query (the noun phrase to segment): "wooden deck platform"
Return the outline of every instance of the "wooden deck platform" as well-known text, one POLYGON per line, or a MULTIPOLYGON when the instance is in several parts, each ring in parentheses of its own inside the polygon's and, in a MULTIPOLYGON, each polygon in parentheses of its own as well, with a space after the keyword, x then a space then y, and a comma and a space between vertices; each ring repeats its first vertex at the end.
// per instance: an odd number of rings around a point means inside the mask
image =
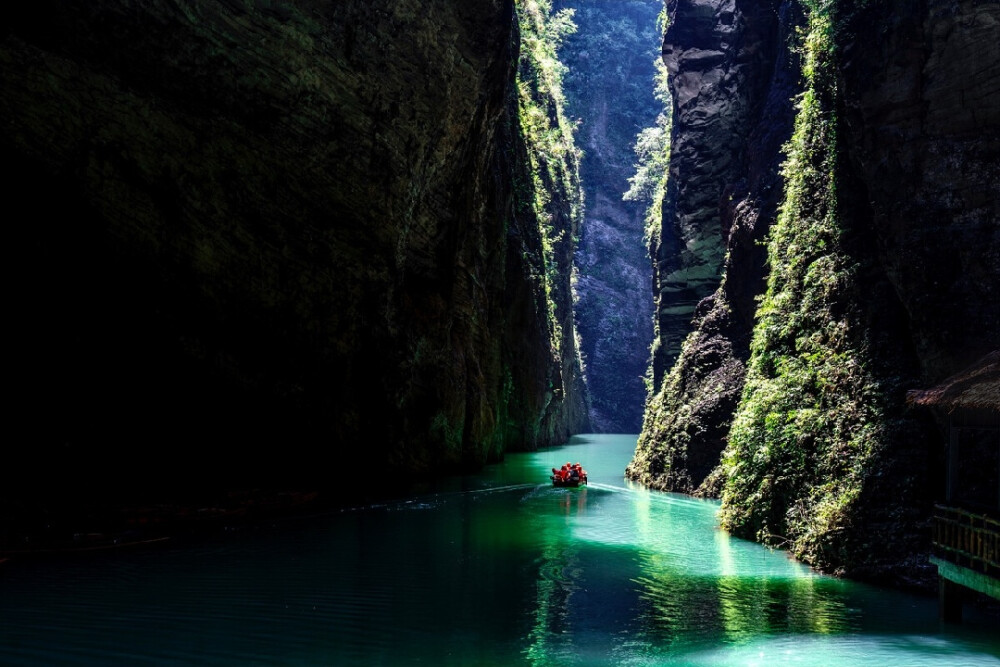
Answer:
POLYGON ((933 538, 934 554, 931 560, 938 568, 940 578, 941 614, 947 620, 959 620, 961 616, 961 586, 1000 599, 1000 521, 958 508, 937 505, 933 517, 933 538))

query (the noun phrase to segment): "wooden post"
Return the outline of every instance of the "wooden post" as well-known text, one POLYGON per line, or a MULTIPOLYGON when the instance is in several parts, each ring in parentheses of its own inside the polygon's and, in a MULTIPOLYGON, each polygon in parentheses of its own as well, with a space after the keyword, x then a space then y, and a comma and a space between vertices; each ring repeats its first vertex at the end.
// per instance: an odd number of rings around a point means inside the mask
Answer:
POLYGON ((961 622, 962 614, 962 587, 955 583, 943 577, 939 579, 939 609, 941 621, 955 623, 961 622))
POLYGON ((953 417, 949 417, 950 435, 948 453, 946 499, 949 504, 954 500, 954 495, 956 488, 955 479, 958 471, 959 461, 959 428, 955 426, 953 417))

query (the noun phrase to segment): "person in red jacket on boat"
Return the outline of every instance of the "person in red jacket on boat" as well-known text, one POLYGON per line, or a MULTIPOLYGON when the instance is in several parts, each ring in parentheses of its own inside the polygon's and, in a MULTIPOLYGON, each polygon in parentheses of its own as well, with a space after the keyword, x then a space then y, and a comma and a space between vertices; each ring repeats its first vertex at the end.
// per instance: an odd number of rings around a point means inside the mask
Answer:
POLYGON ((582 467, 580 463, 572 463, 568 462, 562 465, 560 469, 551 468, 553 474, 551 478, 555 483, 567 483, 565 482, 587 483, 587 473, 582 467))

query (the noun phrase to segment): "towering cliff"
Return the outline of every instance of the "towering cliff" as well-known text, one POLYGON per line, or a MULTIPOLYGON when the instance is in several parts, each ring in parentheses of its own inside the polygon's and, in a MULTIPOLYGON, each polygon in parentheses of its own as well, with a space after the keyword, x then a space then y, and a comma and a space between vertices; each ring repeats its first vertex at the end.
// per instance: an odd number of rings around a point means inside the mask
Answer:
POLYGON ((645 202, 636 197, 622 200, 634 171, 636 134, 654 122, 662 107, 652 91, 658 43, 656 21, 663 4, 658 0, 559 0, 555 6, 573 11, 578 30, 567 38, 560 54, 567 67, 565 82, 568 114, 578 119, 578 141, 584 153, 580 171, 587 204, 576 259, 579 276, 576 284, 578 323, 582 350, 585 358, 593 426, 596 431, 635 433, 640 429, 646 390, 643 382, 653 335, 652 304, 649 295, 651 273, 644 243, 645 202))
POLYGON ((653 363, 654 394, 649 402, 637 453, 626 474, 655 488, 692 493, 716 465, 727 438, 729 421, 740 394, 757 296, 763 289, 765 252, 760 245, 774 216, 782 190, 778 168, 782 160, 781 147, 790 135, 794 113, 790 101, 800 89, 798 57, 789 47, 801 14, 794 2, 742 3, 719 1, 669 3, 663 50, 674 105, 669 172, 662 221, 651 250, 656 280, 658 337, 653 363), (680 347, 694 316, 694 331, 680 347))
POLYGON ((331 453, 343 467, 374 466, 388 474, 481 465, 506 451, 558 442, 587 423, 572 321, 568 261, 577 218, 573 180, 552 184, 544 221, 535 207, 530 141, 519 120, 516 78, 519 36, 513 0, 463 2, 262 0, 106 2, 24 2, 7 15, 0 36, 0 160, 7 175, 8 243, 16 397, 11 412, 20 439, 7 445, 5 469, 22 487, 100 490, 148 489, 150 470, 170 486, 275 484, 303 480, 342 484, 349 480, 316 464, 331 453), (553 255, 542 245, 562 232, 568 241, 553 255))
POLYGON ((513 261, 525 261, 529 266, 512 268, 511 275, 527 281, 534 291, 529 299, 516 298, 505 301, 508 306, 520 303, 522 314, 509 307, 509 337, 516 341, 526 332, 547 332, 548 345, 534 339, 511 349, 510 367, 525 366, 521 357, 529 350, 540 356, 526 366, 535 375, 512 386, 511 402, 517 406, 525 401, 522 387, 543 387, 542 404, 527 402, 527 409, 515 414, 513 424, 520 430, 515 441, 533 447, 564 442, 570 433, 589 428, 586 392, 578 342, 572 285, 574 274, 574 255, 584 215, 584 201, 579 172, 580 152, 576 145, 573 128, 566 115, 561 80, 564 67, 557 55, 560 40, 574 28, 567 14, 555 13, 549 0, 517 0, 522 49, 518 65, 517 98, 519 129, 528 159, 517 156, 513 178, 515 216, 523 230, 512 235, 518 242, 508 253, 513 261), (520 318, 534 318, 535 323, 527 325, 520 318))
MULTIPOLYGON (((742 138, 741 149, 762 171, 722 185, 737 194, 716 206, 727 251, 724 276, 716 293, 699 305, 692 333, 648 413, 640 447, 629 474, 655 486, 722 494, 724 525, 738 534, 790 547, 797 555, 821 567, 859 575, 918 575, 928 505, 941 488, 934 472, 942 439, 926 416, 905 410, 905 389, 929 384, 961 369, 1000 344, 1000 65, 995 53, 1000 39, 1000 8, 994 2, 839 2, 785 3, 778 31, 804 19, 805 27, 796 41, 775 43, 781 50, 792 44, 801 57, 801 79, 771 75, 769 89, 790 80, 803 87, 800 94, 765 114, 767 132, 742 138), (766 264, 753 241, 767 237, 766 264), (760 295, 754 320, 747 317, 755 293, 760 295), (751 202, 767 203, 743 218, 751 202), (787 141, 777 161, 773 148, 787 141), (740 232, 752 220, 753 233, 740 232), (733 226, 724 222, 734 209, 733 226)), ((679 2, 671 2, 678 24, 685 8, 720 22, 728 6, 741 24, 742 3, 679 2)), ((688 200, 681 182, 673 190, 679 206, 688 200)), ((795 55, 779 52, 775 63, 795 63, 795 55)), ((674 52, 669 31, 665 51, 674 52)))

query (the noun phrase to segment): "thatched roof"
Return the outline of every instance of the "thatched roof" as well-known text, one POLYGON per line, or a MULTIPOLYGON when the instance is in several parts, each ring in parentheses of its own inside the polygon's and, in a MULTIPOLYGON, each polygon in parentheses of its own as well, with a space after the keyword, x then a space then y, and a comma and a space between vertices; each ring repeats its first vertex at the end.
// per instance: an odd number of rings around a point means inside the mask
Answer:
POLYGON ((1000 412, 1000 351, 993 351, 965 370, 949 378, 937 386, 926 390, 912 390, 907 393, 907 402, 912 405, 931 406, 945 409, 950 412, 957 408, 987 409, 1000 412))

